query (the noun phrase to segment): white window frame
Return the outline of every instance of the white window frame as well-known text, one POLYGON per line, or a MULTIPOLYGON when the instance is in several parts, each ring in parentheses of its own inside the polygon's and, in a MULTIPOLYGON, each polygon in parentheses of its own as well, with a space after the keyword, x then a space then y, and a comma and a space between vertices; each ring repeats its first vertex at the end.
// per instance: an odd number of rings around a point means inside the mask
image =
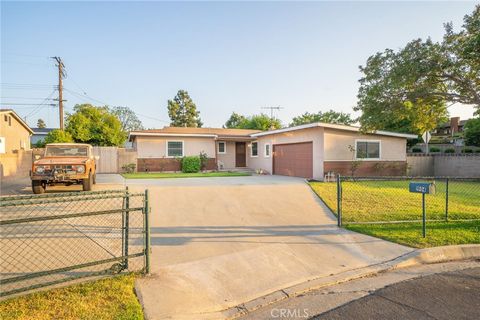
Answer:
POLYGON ((165 145, 166 151, 165 153, 167 158, 173 158, 180 157, 184 157, 185 152, 184 147, 184 141, 182 140, 166 140, 166 144, 165 145), (182 145, 182 155, 180 156, 170 156, 168 152, 168 146, 169 142, 180 142, 182 145))
POLYGON ((6 152, 6 138, 4 137, 0 137, 0 154, 5 154, 6 152))
POLYGON ((380 140, 361 139, 356 139, 355 142, 355 158, 356 160, 371 161, 378 161, 382 159, 382 141, 380 140), (378 143, 379 145, 379 157, 377 158, 359 158, 357 157, 358 145, 357 147, 358 142, 367 142, 378 143))
POLYGON ((257 158, 259 153, 258 147, 259 147, 258 141, 252 141, 251 144, 250 149, 251 153, 250 151, 250 157, 255 158, 257 158), (257 154, 255 155, 253 155, 253 144, 256 143, 257 145, 257 154))
POLYGON ((265 143, 264 146, 264 157, 269 158, 271 155, 271 144, 269 143, 265 143), (268 151, 269 151, 267 155, 267 145, 268 147, 268 151))
POLYGON ((218 141, 217 144, 217 153, 220 154, 226 154, 227 152, 227 145, 226 141, 218 141), (220 147, 219 149, 220 143, 223 143, 224 145, 224 151, 222 152, 220 152, 220 147))

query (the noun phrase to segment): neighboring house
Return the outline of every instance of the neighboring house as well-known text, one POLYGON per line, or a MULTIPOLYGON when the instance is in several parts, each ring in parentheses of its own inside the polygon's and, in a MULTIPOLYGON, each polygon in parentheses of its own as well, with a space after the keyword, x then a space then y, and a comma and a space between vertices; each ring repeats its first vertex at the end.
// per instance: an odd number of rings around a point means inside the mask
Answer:
POLYGON ((463 132, 463 128, 466 123, 469 120, 460 120, 460 117, 452 117, 451 119, 450 117, 450 122, 439 125, 434 131, 433 133, 440 136, 443 135, 447 135, 452 136, 456 133, 460 133, 463 132))
POLYGON ((30 139, 31 145, 33 145, 41 141, 45 140, 45 139, 49 132, 50 132, 53 130, 55 130, 55 128, 33 128, 33 134, 30 139))
POLYGON ((264 170, 268 173, 318 179, 323 179, 326 172, 333 172, 351 176, 352 167, 358 166, 355 175, 406 175, 406 140, 418 137, 414 135, 380 131, 370 134, 361 134, 358 127, 323 123, 314 123, 264 132, 253 130, 175 127, 166 127, 162 129, 130 132, 129 138, 137 152, 137 171, 180 171, 180 163, 177 158, 205 153, 209 159, 207 170, 246 168, 257 170, 264 170))
POLYGON ((30 137, 33 133, 32 129, 11 109, 0 109, 0 154, 11 154, 16 152, 19 150, 30 150, 30 137))

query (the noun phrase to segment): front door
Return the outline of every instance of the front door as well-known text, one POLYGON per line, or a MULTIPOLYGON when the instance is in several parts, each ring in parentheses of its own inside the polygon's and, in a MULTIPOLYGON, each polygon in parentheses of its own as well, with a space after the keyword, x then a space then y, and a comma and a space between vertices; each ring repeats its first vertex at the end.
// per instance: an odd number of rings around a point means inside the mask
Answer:
POLYGON ((236 142, 236 148, 235 157, 236 167, 246 167, 246 143, 244 142, 236 142))

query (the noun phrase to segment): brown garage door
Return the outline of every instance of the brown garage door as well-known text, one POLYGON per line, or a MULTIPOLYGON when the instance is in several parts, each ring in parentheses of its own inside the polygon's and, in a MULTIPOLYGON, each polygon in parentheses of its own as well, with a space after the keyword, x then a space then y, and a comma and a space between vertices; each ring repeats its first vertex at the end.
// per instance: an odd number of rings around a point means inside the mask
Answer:
POLYGON ((273 146, 273 174, 310 178, 313 178, 313 159, 312 142, 304 142, 306 143, 278 144, 273 146))

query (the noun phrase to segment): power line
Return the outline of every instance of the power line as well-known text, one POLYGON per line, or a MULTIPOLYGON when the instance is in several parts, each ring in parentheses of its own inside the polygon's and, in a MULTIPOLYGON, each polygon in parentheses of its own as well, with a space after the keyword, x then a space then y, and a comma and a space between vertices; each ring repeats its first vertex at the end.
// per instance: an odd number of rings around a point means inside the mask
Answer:
MULTIPOLYGON (((38 103, 17 103, 7 102, 5 102, 0 103, 2 105, 17 105, 22 106, 31 105, 38 106, 38 103)), ((56 104, 46 104, 44 105, 56 106, 56 104)), ((49 100, 51 100, 50 98, 49 100)))
MULTIPOLYGON (((66 88, 64 88, 64 90, 78 97, 87 102, 91 102, 88 99, 95 101, 96 101, 105 105, 111 106, 112 104, 107 103, 107 102, 96 99, 91 97, 86 94, 83 94, 83 95, 79 93, 66 88)), ((142 117, 154 120, 165 123, 170 123, 170 121, 168 121, 161 119, 153 117, 136 112, 132 110, 136 115, 142 117)))
POLYGON ((26 118, 34 114, 39 111, 39 110, 45 106, 45 102, 49 100, 55 92, 57 90, 53 90, 50 94, 50 95, 45 98, 44 101, 41 102, 36 109, 32 110, 30 113, 25 116, 25 121, 26 119, 26 118))
POLYGON ((0 97, 0 99, 15 99, 32 100, 42 100, 45 98, 40 98, 26 97, 10 96, 2 96, 4 97, 0 97))
POLYGON ((170 123, 170 121, 168 121, 160 119, 145 115, 135 112, 134 112, 136 115, 146 118, 162 122, 166 123, 170 123))
POLYGON ((1 83, 0 84, 2 86, 6 86, 23 87, 52 87, 52 85, 48 84, 39 84, 21 83, 13 83, 3 82, 1 83))

